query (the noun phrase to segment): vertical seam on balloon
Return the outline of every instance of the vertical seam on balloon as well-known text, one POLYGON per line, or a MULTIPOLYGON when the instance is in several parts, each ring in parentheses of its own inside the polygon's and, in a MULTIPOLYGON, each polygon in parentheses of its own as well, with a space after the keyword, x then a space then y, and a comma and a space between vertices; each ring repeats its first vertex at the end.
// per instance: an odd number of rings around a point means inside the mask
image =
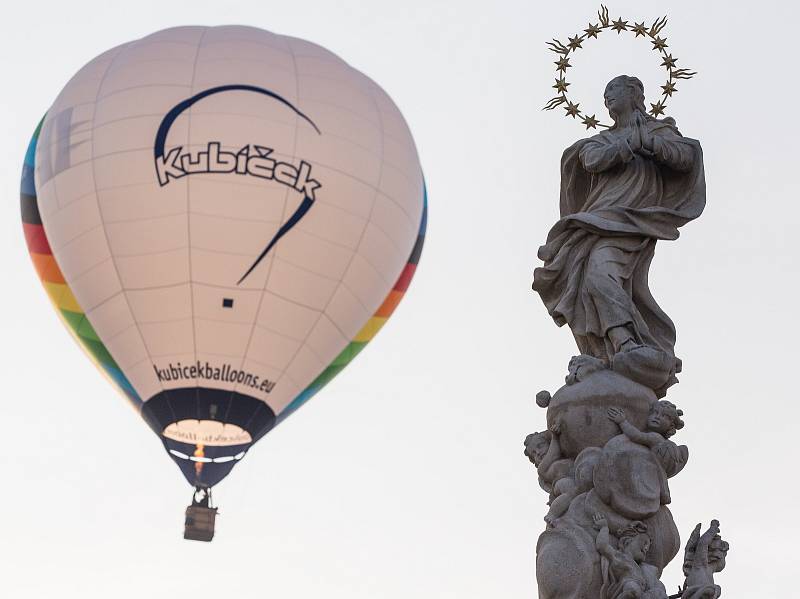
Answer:
MULTIPOLYGON (((276 247, 267 266, 267 271, 259 298, 250 332, 242 357, 240 365, 240 369, 244 368, 244 364, 246 363, 255 332, 265 293, 267 293, 267 289, 279 248, 276 247)), ((299 105, 300 96, 299 91, 299 77, 297 66, 296 58, 290 43, 286 38, 281 37, 287 47, 292 58, 294 68, 295 90, 295 103, 299 105)), ((295 113, 295 126, 293 139, 292 160, 296 159, 297 149, 297 140, 299 124, 299 116, 295 113)), ((289 197, 289 187, 284 192, 284 201, 280 223, 285 222, 287 208, 289 197)), ((261 400, 268 406, 271 411, 277 415, 275 411, 265 398, 261 400)), ((238 391, 238 383, 234 383, 231 396, 238 391)), ((276 380, 276 385, 284 373, 283 369, 276 380)), ((287 367, 291 364, 291 360, 287 363, 287 367)))
POLYGON ((397 280, 379 308, 371 318, 367 321, 362 329, 341 353, 299 394, 277 415, 276 426, 294 412, 312 397, 323 387, 339 372, 352 361, 355 357, 372 339, 390 317, 407 290, 419 261, 427 227, 427 190, 423 176, 422 178, 423 203, 417 235, 411 249, 407 262, 401 271, 397 280), (376 317, 383 321, 376 326, 374 331, 367 332, 368 338, 360 340, 361 334, 376 317), (400 294, 387 314, 382 314, 383 308, 396 292, 400 294), (348 353, 340 363, 338 359, 348 353))
MULTIPOLYGON (((363 241, 366 231, 370 224, 379 193, 380 188, 383 177, 383 160, 385 152, 384 124, 383 118, 370 86, 370 97, 376 113, 381 135, 381 149, 380 164, 377 181, 369 213, 366 219, 357 244, 344 271, 340 284, 347 288, 344 283, 344 279, 349 271, 363 241)), ((321 310, 317 319, 309 331, 300 347, 303 347, 323 316, 341 333, 346 343, 340 352, 346 350, 352 340, 346 335, 326 312, 335 293, 334 292, 321 310)), ((298 396, 302 395, 321 374, 325 372, 330 365, 323 362, 323 367, 312 379, 305 389, 301 389, 296 396, 283 407, 280 412, 276 412, 276 424, 281 414, 291 405, 298 396)), ((293 363, 299 353, 299 349, 289 362, 287 368, 293 363)), ((369 314, 365 323, 373 316, 369 314)), ((279 377, 275 384, 281 381, 279 377)), ((336 356, 332 358, 335 362, 336 356)))
MULTIPOLYGON (((91 152, 92 158, 91 165, 91 169, 96 202, 98 211, 103 227, 103 233, 111 260, 113 266, 124 298, 132 319, 146 352, 150 357, 150 351, 144 338, 133 310, 128 299, 110 244, 107 231, 105 227, 105 220, 97 188, 95 168, 95 139, 92 134, 91 141, 91 152)), ((100 97, 100 93, 108 75, 110 69, 113 64, 125 49, 137 42, 130 42, 120 47, 110 61, 99 83, 92 109, 92 125, 97 111, 97 104, 100 97)), ((160 381, 156 381, 164 393, 166 391, 160 381)), ((168 400, 167 405, 173 410, 168 400)))
MULTIPOLYGON (((131 392, 139 403, 135 406, 140 409, 143 402, 137 391, 130 382, 120 366, 104 343, 99 337, 88 315, 78 303, 58 264, 54 253, 47 242, 50 255, 62 280, 63 289, 61 295, 70 294, 75 305, 80 311, 80 315, 94 334, 95 342, 111 359, 110 364, 96 353, 97 349, 94 344, 88 343, 88 338, 80 334, 80 326, 73 327, 64 314, 66 310, 50 297, 58 315, 80 347, 87 354, 90 359, 111 382, 114 387, 121 391, 129 400, 133 399, 131 392), (115 372, 110 372, 110 367, 115 372), (122 380, 117 375, 121 376, 122 380)), ((58 188, 54 180, 52 188, 57 205, 61 208, 61 203, 59 199, 58 188)), ((38 147, 39 135, 44 119, 43 119, 33 136, 38 147)), ((94 309, 120 294, 116 293, 91 308, 94 309)), ((38 209, 38 193, 34 184, 34 193, 33 200, 36 204, 38 209)), ((47 235, 42 222, 41 226, 43 238, 47 241, 47 235)), ((47 279, 40 277, 47 291, 47 279)), ((103 78, 97 85, 102 85, 103 78)), ((86 105, 92 104, 87 101, 86 105)), ((36 169, 35 164, 31 167, 36 169)))
MULTIPOLYGON (((193 249, 191 239, 191 196, 190 189, 192 181, 190 177, 186 182, 186 216, 188 249, 187 254, 189 274, 188 282, 190 301, 192 336, 194 362, 198 361, 194 298, 193 269, 192 257, 193 249)), ((189 88, 190 96, 194 94, 194 90, 196 79, 196 71, 203 40, 210 28, 205 26, 199 38, 192 68, 192 75, 189 88)), ((191 149, 191 125, 194 106, 188 109, 187 120, 187 147, 191 149)), ((199 412, 199 391, 200 385, 199 378, 195 378, 195 405, 199 412)), ((201 414, 196 413, 198 420, 201 414)), ((229 405, 233 401, 232 396, 229 405)))

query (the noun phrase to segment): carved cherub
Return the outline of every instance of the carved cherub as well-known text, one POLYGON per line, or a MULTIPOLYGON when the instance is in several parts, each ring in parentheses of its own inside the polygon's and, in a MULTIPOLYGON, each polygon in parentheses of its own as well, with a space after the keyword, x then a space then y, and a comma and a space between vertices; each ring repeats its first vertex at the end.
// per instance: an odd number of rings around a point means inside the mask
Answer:
POLYGON ((644 562, 651 543, 646 526, 640 522, 635 522, 617 532, 619 539, 619 549, 614 548, 611 542, 609 527, 606 518, 601 514, 596 514, 593 518, 595 528, 599 530, 595 545, 602 558, 603 585, 601 592, 601 599, 666 599, 667 595, 665 587, 658 579, 658 568, 644 562))
POLYGON ((668 439, 685 426, 681 417, 684 413, 672 403, 663 399, 653 404, 647 422, 647 431, 641 431, 627 421, 624 410, 615 407, 609 408, 607 412, 610 419, 619 425, 621 430, 631 441, 650 448, 663 468, 667 476, 671 478, 680 472, 688 462, 688 447, 684 445, 680 446, 668 439))
POLYGON ((577 486, 572 476, 574 465, 574 459, 564 458, 560 446, 559 437, 561 430, 560 423, 558 419, 547 432, 538 432, 528 435, 525 440, 525 454, 533 464, 537 466, 540 487, 550 494, 550 508, 544 519, 549 524, 565 513, 570 503, 577 493, 577 486))
POLYGON ((609 368, 604 361, 590 355, 582 354, 577 356, 573 356, 570 361, 568 367, 568 374, 565 379, 566 385, 573 385, 587 378, 595 372, 609 368))
POLYGON ((701 535, 701 523, 696 526, 686 546, 683 569, 686 580, 683 588, 682 599, 717 599, 721 594, 721 588, 714 583, 714 574, 723 570, 729 546, 719 535, 720 528, 718 520, 712 520, 709 530, 701 535))

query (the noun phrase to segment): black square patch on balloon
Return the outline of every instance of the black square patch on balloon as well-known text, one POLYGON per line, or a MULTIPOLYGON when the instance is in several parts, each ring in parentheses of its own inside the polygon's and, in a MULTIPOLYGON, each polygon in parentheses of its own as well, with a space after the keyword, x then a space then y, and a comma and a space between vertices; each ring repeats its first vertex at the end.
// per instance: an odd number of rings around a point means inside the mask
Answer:
POLYGON ((234 300, 231 298, 223 298, 223 300, 222 304, 223 308, 232 308, 234 300))

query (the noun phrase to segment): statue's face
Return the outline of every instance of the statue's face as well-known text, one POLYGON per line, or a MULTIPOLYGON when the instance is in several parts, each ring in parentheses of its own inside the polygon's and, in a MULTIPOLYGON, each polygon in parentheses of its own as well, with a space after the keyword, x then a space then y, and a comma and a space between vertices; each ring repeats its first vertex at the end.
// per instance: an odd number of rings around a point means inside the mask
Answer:
POLYGON ((537 465, 544 459, 549 447, 549 443, 544 435, 540 434, 535 434, 526 439, 526 452, 531 460, 537 465))
POLYGON ((640 533, 637 537, 630 541, 630 542, 625 549, 628 554, 638 563, 642 563, 645 559, 650 546, 650 540, 648 536, 640 533))
POLYGON ((649 414, 647 422, 647 428, 652 431, 664 434, 670 430, 672 423, 670 417, 665 414, 658 407, 654 407, 649 414))
POLYGON ((618 114, 633 106, 633 97, 631 91, 622 78, 615 78, 609 82, 605 89, 604 96, 605 104, 613 118, 614 114, 618 114))
POLYGON ((726 566, 726 556, 729 549, 729 544, 721 539, 720 535, 716 535, 710 544, 708 558, 709 563, 715 572, 720 572, 726 566))

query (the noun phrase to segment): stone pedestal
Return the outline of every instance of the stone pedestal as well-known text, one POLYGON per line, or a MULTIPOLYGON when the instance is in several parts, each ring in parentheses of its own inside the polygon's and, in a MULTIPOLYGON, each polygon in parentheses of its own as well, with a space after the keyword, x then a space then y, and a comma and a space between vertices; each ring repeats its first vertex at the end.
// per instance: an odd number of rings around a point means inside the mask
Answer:
MULTIPOLYGON (((626 424, 640 431, 646 430, 652 414, 660 410, 654 391, 607 369, 601 369, 580 377, 572 376, 573 383, 564 386, 553 395, 547 407, 547 419, 551 445, 558 442, 561 452, 556 461, 549 447, 551 466, 545 455, 538 465, 546 467, 539 475, 547 478, 549 471, 562 479, 552 481, 543 480, 543 487, 551 486, 550 517, 558 504, 569 504, 562 514, 558 508, 537 542, 536 568, 540 599, 595 599, 603 597, 603 558, 596 548, 596 516, 602 516, 615 533, 639 528, 648 538, 645 560, 658 575, 679 551, 679 534, 667 505, 671 501, 666 472, 656 452, 651 448, 631 440, 609 415, 609 407, 623 410, 626 424)), ((620 544, 617 534, 609 533, 613 543, 620 544)))

